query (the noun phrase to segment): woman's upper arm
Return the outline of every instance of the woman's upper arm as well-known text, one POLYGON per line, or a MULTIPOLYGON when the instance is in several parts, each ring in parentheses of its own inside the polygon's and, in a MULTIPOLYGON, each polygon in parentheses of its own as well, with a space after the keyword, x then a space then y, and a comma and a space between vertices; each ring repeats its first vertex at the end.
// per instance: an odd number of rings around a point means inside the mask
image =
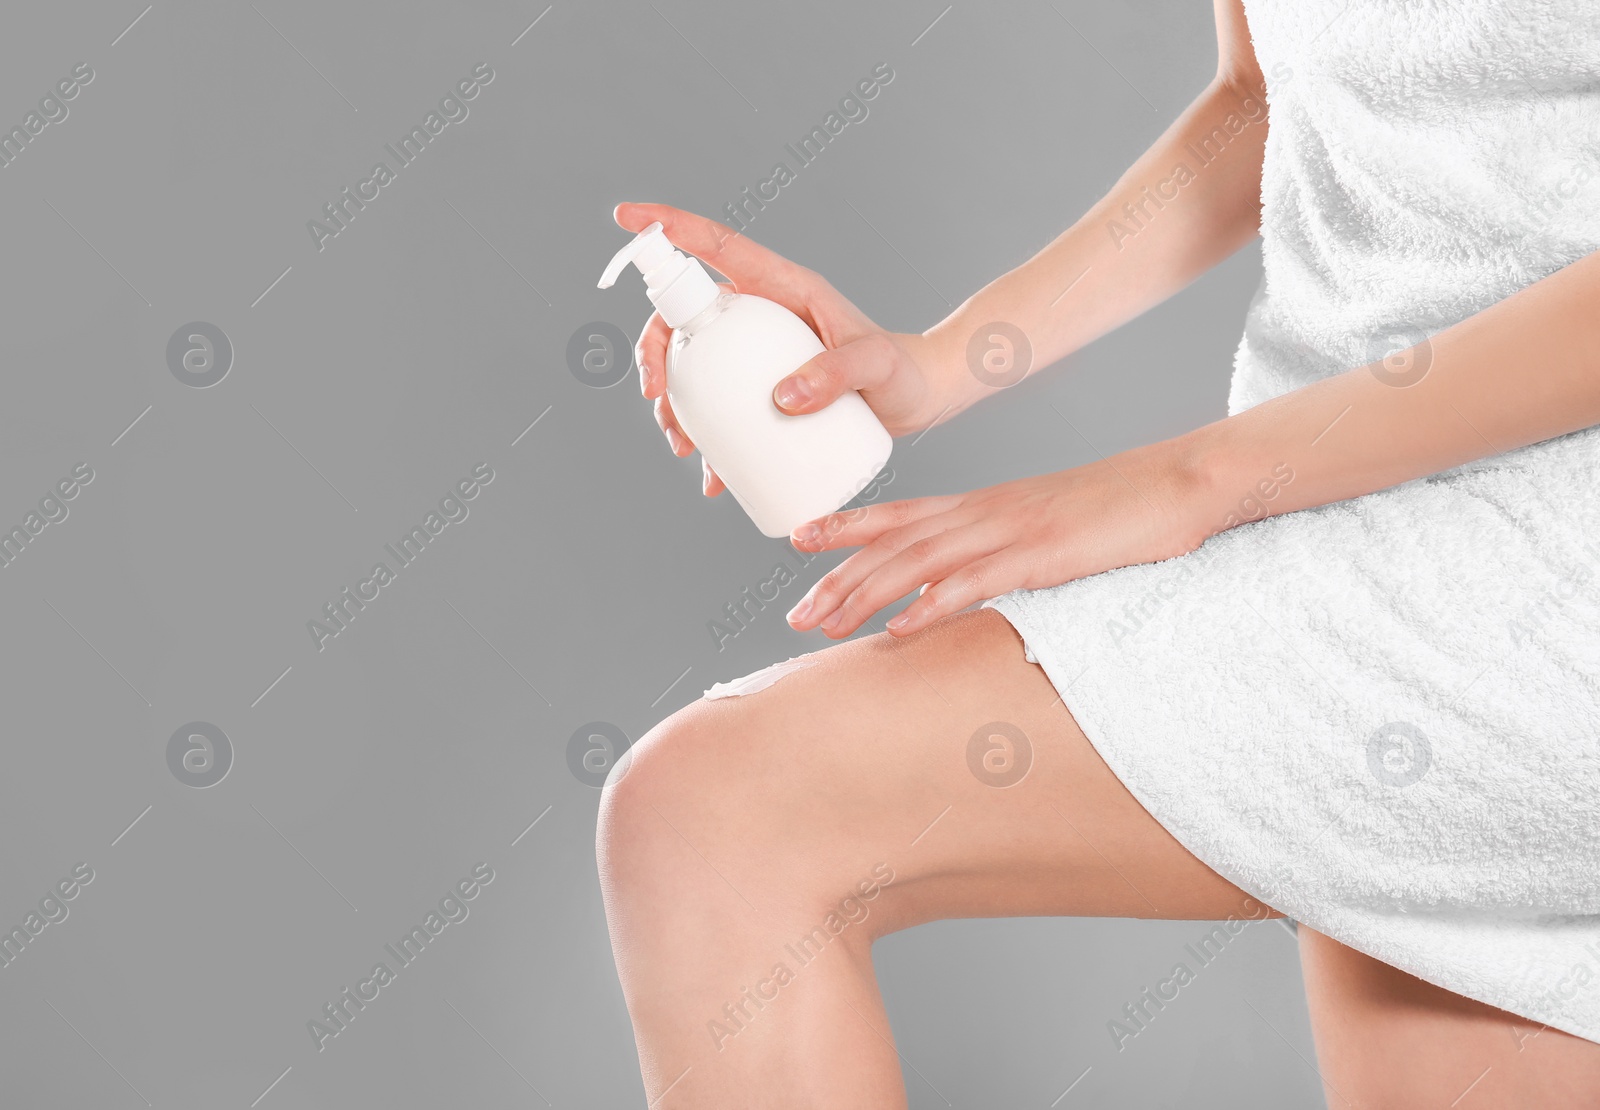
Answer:
POLYGON ((1262 84, 1262 72, 1255 55, 1253 42, 1248 28, 1242 0, 1214 0, 1214 5, 1218 44, 1218 80, 1237 86, 1255 89, 1262 84))

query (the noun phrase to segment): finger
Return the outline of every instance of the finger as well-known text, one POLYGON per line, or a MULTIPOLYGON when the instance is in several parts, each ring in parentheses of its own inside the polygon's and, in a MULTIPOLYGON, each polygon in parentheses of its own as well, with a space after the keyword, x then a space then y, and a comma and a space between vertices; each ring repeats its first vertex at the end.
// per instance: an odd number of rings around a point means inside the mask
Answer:
POLYGON ((721 479, 702 456, 701 462, 702 468, 702 485, 703 495, 709 497, 716 497, 725 487, 721 479))
MULTIPOLYGON (((646 397, 656 398, 656 422, 675 456, 682 457, 694 450, 694 442, 684 430, 672 408, 672 398, 667 397, 667 342, 673 331, 659 315, 651 315, 638 339, 634 352, 638 360, 638 371, 646 397), (656 353, 645 353, 646 341, 656 353), (647 357, 651 369, 645 370, 647 357)), ((714 497, 722 486, 719 479, 717 488, 708 495, 714 497)), ((723 282, 722 289, 734 288, 723 282)))
POLYGON ((749 292, 788 304, 796 300, 804 301, 815 288, 818 280, 815 274, 720 223, 694 213, 661 204, 622 203, 613 212, 619 227, 636 233, 657 220, 662 224, 664 233, 673 246, 711 265, 735 283, 741 292, 749 292))
MULTIPOLYGON (((635 347, 635 360, 639 369, 642 393, 647 398, 659 397, 666 389, 666 367, 668 347, 672 331, 658 313, 652 313, 640 335, 635 347)), ((719 288, 730 292, 734 291, 731 283, 719 283, 719 288)))
POLYGON ((792 414, 812 413, 826 407, 847 391, 873 388, 885 384, 900 368, 905 358, 902 350, 885 333, 871 333, 818 354, 776 385, 773 394, 774 402, 781 411, 792 414))
POLYGON ((920 583, 942 580, 964 567, 970 566, 999 550, 1007 543, 1006 535, 992 520, 949 530, 915 542, 899 556, 870 574, 842 600, 834 612, 823 619, 818 627, 831 638, 842 638, 852 634, 876 612, 914 590, 920 583))
POLYGON ((792 627, 803 630, 818 626, 867 578, 903 553, 935 536, 968 523, 966 518, 945 513, 932 514, 886 532, 869 543, 819 580, 790 611, 788 619, 792 627))
POLYGON ((702 459, 705 476, 708 480, 703 483, 703 491, 705 496, 714 497, 719 495, 726 487, 724 481, 709 464, 702 459))
POLYGON ((791 544, 800 550, 819 551, 867 544, 891 529, 901 527, 928 516, 953 509, 962 502, 962 495, 941 495, 922 498, 894 501, 838 511, 799 526, 791 534, 791 544))
POLYGON ((978 601, 994 597, 1025 584, 1023 561, 1014 548, 1006 548, 954 570, 942 580, 933 584, 915 601, 886 624, 887 630, 895 636, 909 635, 943 617, 960 611, 978 601))
POLYGON ((638 367, 642 394, 647 398, 655 398, 665 391, 665 362, 670 329, 658 313, 652 313, 643 329, 635 346, 635 360, 638 367))
POLYGON ((664 393, 655 399, 654 410, 657 423, 668 440, 669 446, 675 455, 681 458, 693 452, 695 446, 682 431, 672 410, 669 399, 664 393))

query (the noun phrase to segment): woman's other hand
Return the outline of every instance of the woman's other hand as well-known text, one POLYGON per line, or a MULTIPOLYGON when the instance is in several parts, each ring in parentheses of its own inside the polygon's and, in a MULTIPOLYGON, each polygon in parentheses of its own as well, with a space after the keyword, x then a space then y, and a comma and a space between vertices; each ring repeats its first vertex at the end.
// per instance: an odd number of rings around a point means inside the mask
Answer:
POLYGON ((862 547, 823 577, 789 613, 789 624, 798 630, 818 628, 835 640, 851 635, 879 610, 925 585, 922 595, 886 625, 891 634, 905 636, 974 603, 1019 588, 1043 588, 1123 566, 1158 561, 1190 552, 1218 528, 1211 518, 1221 516, 1194 468, 1183 464, 1169 441, 1068 470, 1012 481, 968 493, 889 502, 831 513, 796 529, 791 542, 801 551, 862 547))

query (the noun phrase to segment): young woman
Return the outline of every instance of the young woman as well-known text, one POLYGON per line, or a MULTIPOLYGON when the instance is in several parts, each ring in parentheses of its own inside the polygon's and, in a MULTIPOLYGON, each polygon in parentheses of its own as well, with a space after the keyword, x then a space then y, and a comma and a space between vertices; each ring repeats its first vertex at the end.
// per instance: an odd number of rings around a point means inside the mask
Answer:
MULTIPOLYGON (((774 391, 784 412, 808 413, 857 388, 893 434, 917 433, 1137 316, 1261 234, 1266 274, 1237 353, 1228 418, 1175 439, 997 487, 842 511, 794 533, 804 551, 859 547, 789 614, 792 626, 846 639, 884 607, 927 585, 886 630, 820 652, 757 693, 691 704, 641 739, 606 789, 597 839, 611 932, 653 1108, 904 1106, 901 1071, 869 958, 873 938, 931 919, 1011 915, 1296 920, 1323 1087, 1331 1106, 1593 1107, 1600 1102, 1600 512, 1600 16, 1592 0, 1466 0, 1454 6, 1361 0, 1216 0, 1220 63, 1216 78, 1102 201, 1046 248, 920 336, 884 332, 816 275, 705 219, 666 206, 622 204, 616 220, 629 231, 660 219, 673 243, 806 318, 829 348, 774 391)), ((665 326, 652 317, 638 344, 643 388, 676 455, 692 452, 664 397, 665 326)))

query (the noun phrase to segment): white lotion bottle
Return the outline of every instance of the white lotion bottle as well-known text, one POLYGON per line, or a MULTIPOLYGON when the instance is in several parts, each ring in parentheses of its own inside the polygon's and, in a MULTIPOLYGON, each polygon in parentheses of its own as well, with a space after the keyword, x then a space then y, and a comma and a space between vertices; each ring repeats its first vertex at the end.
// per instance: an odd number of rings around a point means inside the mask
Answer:
POLYGON ((722 291, 696 260, 673 249, 658 221, 643 230, 612 258, 598 284, 609 289, 627 263, 635 265, 644 276, 647 294, 671 332, 667 362, 667 395, 679 424, 764 536, 785 537, 801 524, 836 510, 869 485, 888 461, 894 441, 858 392, 849 390, 819 412, 795 415, 778 410, 772 395, 777 383, 826 348, 807 324, 786 308, 762 297, 722 291))

